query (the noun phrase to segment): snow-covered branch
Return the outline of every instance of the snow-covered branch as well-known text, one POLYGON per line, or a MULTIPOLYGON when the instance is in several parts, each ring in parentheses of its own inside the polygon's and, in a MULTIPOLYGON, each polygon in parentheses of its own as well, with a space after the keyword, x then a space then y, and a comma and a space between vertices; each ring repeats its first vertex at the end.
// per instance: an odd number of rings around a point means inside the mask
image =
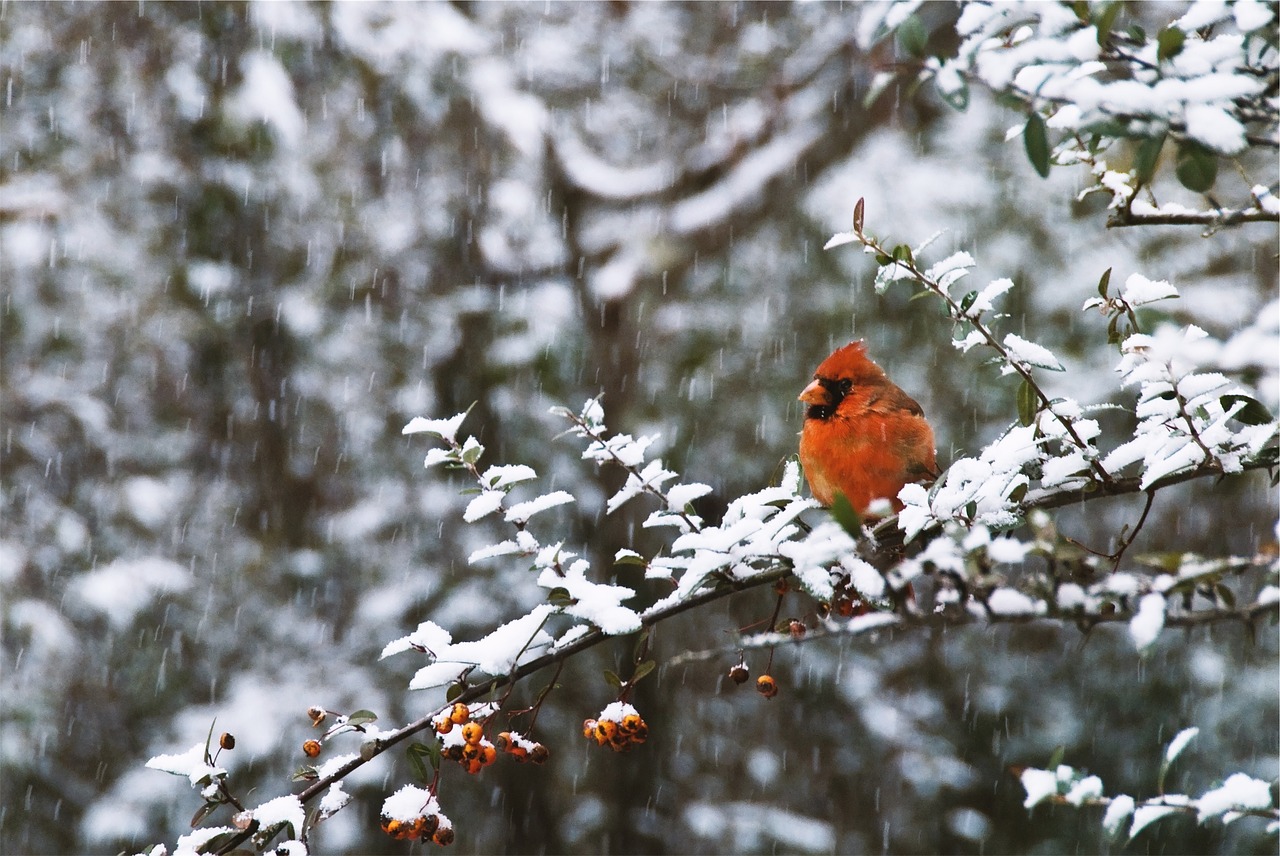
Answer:
POLYGON ((1163 754, 1157 786, 1159 795, 1138 800, 1126 794, 1103 796, 1104 784, 1100 778, 1064 764, 1057 764, 1051 769, 1019 768, 1014 771, 1026 793, 1025 807, 1030 810, 1043 803, 1103 808, 1102 826, 1109 837, 1127 843, 1152 824, 1167 816, 1178 814, 1193 814, 1201 825, 1213 819, 1226 825, 1250 816, 1266 820, 1269 835, 1280 830, 1280 811, 1273 796, 1272 783, 1243 773, 1234 773, 1196 798, 1186 794, 1163 793, 1163 787, 1168 771, 1184 749, 1199 733, 1199 727, 1190 727, 1179 732, 1169 744, 1163 754))

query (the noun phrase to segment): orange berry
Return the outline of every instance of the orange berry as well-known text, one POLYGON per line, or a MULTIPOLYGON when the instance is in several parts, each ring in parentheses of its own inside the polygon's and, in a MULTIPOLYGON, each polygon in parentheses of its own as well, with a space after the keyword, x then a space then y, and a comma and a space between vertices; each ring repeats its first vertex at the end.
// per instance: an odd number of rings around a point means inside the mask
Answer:
POLYGON ((481 760, 477 758, 465 762, 465 767, 468 773, 474 775, 480 772, 484 765, 481 760))
POLYGON ((465 704, 460 702, 454 704, 449 716, 453 723, 461 725, 469 721, 470 717, 469 707, 465 704))
POLYGON ((596 719, 587 719, 583 721, 582 732, 584 737, 593 738, 595 735, 598 723, 596 719))
POLYGON ((305 755, 310 758, 314 758, 320 755, 323 747, 319 741, 313 739, 305 741, 302 748, 305 755))
POLYGON ((395 819, 390 819, 382 822, 382 829, 389 835, 393 837, 400 838, 400 834, 403 823, 395 819))
POLYGON ((433 814, 423 817, 419 817, 417 821, 418 829, 418 837, 430 839, 433 836, 439 825, 439 817, 433 814))
POLYGON ((610 742, 618 733, 618 724, 611 720, 600 720, 596 726, 595 735, 598 743, 602 744, 606 742, 610 742))
POLYGON ((740 662, 732 667, 729 671, 728 675, 735 683, 740 685, 746 682, 749 678, 749 671, 745 663, 740 662))
POLYGON ((435 730, 442 735, 450 733, 452 731, 454 724, 451 718, 447 717, 443 717, 434 721, 435 730))
POLYGON ((514 745, 511 736, 510 732, 505 731, 498 734, 494 739, 495 746, 498 750, 507 751, 514 745))
POLYGON ((220 735, 219 742, 220 747, 225 750, 230 750, 234 749, 236 743, 234 735, 228 732, 225 732, 220 735))
POLYGON ((511 745, 506 751, 517 761, 522 763, 528 760, 529 752, 524 746, 516 745, 511 745))
POLYGON ((464 740, 469 744, 476 744, 483 738, 483 727, 477 722, 471 721, 463 725, 461 733, 464 740))
POLYGON ((479 759, 482 751, 481 746, 477 743, 468 743, 462 746, 461 752, 462 760, 468 762, 479 759))
POLYGON ((549 751, 542 743, 537 743, 528 752, 529 759, 536 764, 543 764, 549 759, 549 751))
POLYGON ((758 692, 767 698, 771 698, 777 695, 778 691, 778 685, 772 676, 766 674, 760 676, 757 680, 756 687, 758 692))
POLYGON ((634 733, 643 723, 642 717, 635 713, 624 715, 624 717, 619 726, 621 732, 628 735, 634 733))
POLYGON ((480 747, 480 760, 483 766, 488 766, 495 762, 497 755, 497 751, 495 747, 491 745, 484 745, 480 747))
POLYGON ((438 846, 449 846, 454 840, 454 832, 452 826, 441 826, 433 834, 432 839, 438 846))
POLYGON ((468 744, 453 744, 443 748, 442 753, 445 757, 451 760, 459 761, 463 760, 463 755, 464 747, 468 744))

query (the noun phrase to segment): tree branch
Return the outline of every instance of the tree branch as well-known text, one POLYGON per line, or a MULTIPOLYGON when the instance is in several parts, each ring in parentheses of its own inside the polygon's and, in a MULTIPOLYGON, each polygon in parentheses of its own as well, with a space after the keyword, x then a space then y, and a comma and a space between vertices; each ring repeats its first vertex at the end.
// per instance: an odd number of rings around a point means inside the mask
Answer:
POLYGON ((1108 219, 1106 224, 1108 228, 1115 228, 1156 225, 1195 225, 1215 227, 1222 227, 1255 222, 1280 222, 1280 214, 1267 212, 1253 207, 1242 209, 1227 209, 1144 214, 1135 214, 1126 209, 1117 209, 1108 219))
MULTIPOLYGON (((1157 490, 1197 478, 1224 474, 1218 466, 1206 466, 1165 477, 1144 488, 1139 477, 1114 478, 1109 482, 1092 481, 1078 488, 1032 491, 1019 507, 1024 513, 1034 508, 1049 509, 1100 498, 1157 490)), ((894 621, 883 620, 875 626, 930 627, 1046 621, 1073 622, 1086 628, 1099 624, 1127 622, 1134 616, 1129 610, 1110 613, 1063 613, 1051 615, 975 615, 966 611, 951 613, 893 613, 894 621)), ((468 687, 450 702, 469 703, 553 665, 557 665, 612 638, 595 627, 567 645, 533 659, 508 672, 468 687)), ((748 578, 731 581, 696 593, 680 601, 642 614, 641 623, 646 629, 683 613, 741 592, 769 585, 792 572, 790 566, 781 564, 748 578)), ((304 805, 377 756, 414 735, 432 729, 434 712, 374 740, 372 748, 325 777, 314 781, 296 796, 304 805)), ((1165 627, 1189 627, 1225 621, 1253 622, 1266 615, 1280 615, 1280 603, 1256 603, 1236 609, 1215 609, 1166 616, 1165 627)), ((895 516, 882 521, 872 532, 877 552, 889 554, 901 549, 902 535, 895 516)), ((255 832, 245 829, 220 846, 216 852, 228 855, 255 832)), ((1243 472, 1269 468, 1268 462, 1254 461, 1243 464, 1243 472)), ((921 534, 920 544, 939 533, 936 527, 921 534)), ((821 633, 804 636, 817 639, 821 633)))

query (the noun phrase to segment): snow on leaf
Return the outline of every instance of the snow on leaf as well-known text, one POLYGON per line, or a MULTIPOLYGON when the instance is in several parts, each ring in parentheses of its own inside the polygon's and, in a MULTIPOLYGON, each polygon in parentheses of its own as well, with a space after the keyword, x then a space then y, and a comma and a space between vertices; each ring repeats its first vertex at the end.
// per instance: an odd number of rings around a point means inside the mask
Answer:
POLYGON ((1166 281, 1153 281, 1137 273, 1133 273, 1126 280, 1121 292, 1122 299, 1132 307, 1137 307, 1161 300, 1178 297, 1179 293, 1176 288, 1166 281))
POLYGON ((676 484, 667 491, 668 507, 674 511, 683 511, 686 506, 693 501, 713 491, 709 485, 698 483, 676 484))
POLYGON ((302 803, 295 795, 285 795, 268 801, 252 809, 253 818, 259 821, 264 829, 279 823, 287 823, 292 825, 295 834, 299 834, 304 830, 305 812, 302 803))
POLYGON ((551 508, 574 502, 576 497, 565 491, 554 491, 531 500, 519 503, 511 507, 507 512, 505 517, 505 521, 522 524, 526 522, 535 515, 551 508))
POLYGON ((464 521, 469 523, 474 522, 498 510, 501 506, 506 493, 500 490, 486 490, 470 501, 463 515, 464 521))
POLYGON ((1200 729, 1197 727, 1190 727, 1180 731, 1169 744, 1164 755, 1164 764, 1167 766, 1172 764, 1189 743, 1193 739, 1199 734, 1200 729))
POLYGON ((834 235, 824 244, 823 249, 827 250, 850 243, 858 241, 859 239, 856 233, 851 231, 838 233, 834 235))
POLYGON ((394 654, 409 650, 420 648, 433 652, 440 650, 451 643, 452 639, 450 632, 430 621, 424 621, 418 625, 417 629, 411 633, 387 644, 378 659, 383 659, 394 654))
POLYGON ((471 553, 468 558, 468 563, 473 564, 479 561, 500 556, 518 554, 524 552, 522 548, 515 540, 505 540, 498 543, 481 548, 471 553))
POLYGON ((1165 805, 1138 806, 1133 813, 1133 820, 1129 832, 1130 839, 1134 838, 1146 827, 1162 818, 1178 811, 1176 807, 1165 805))
POLYGON ((1143 596, 1139 603, 1138 610, 1129 623, 1129 633, 1139 651, 1145 651, 1158 637, 1164 626, 1166 603, 1165 598, 1160 594, 1152 592, 1143 596))
MULTIPOLYGON (((344 808, 351 802, 352 796, 342 788, 342 782, 338 781, 329 786, 318 805, 318 810, 321 818, 328 818, 344 808)), ((324 774, 320 774, 320 778, 324 778, 324 774)), ((349 756, 353 758, 359 756, 349 756)))
POLYGON ((1008 564, 1016 564, 1022 562, 1025 557, 1033 548, 1032 544, 1022 542, 1015 538, 1010 537, 994 538, 986 545, 989 558, 994 562, 1008 564))
POLYGON ((577 563, 562 576, 549 568, 542 571, 538 579, 538 585, 549 589, 562 588, 566 590, 571 602, 561 608, 564 613, 591 622, 607 635, 620 635, 634 632, 641 627, 640 616, 631 609, 621 606, 621 602, 635 596, 635 590, 623 586, 597 583, 585 578, 586 563, 577 563))
POLYGON ((453 683, 465 669, 468 664, 460 664, 455 661, 432 663, 418 670, 408 685, 409 690, 429 689, 453 683))
POLYGON ((521 660, 530 656, 534 650, 550 643, 551 638, 540 628, 554 608, 546 604, 538 604, 527 614, 504 624, 479 640, 454 643, 437 654, 439 660, 451 659, 463 663, 474 663, 481 670, 492 675, 505 674, 521 660))
POLYGON ((1004 616, 1034 615, 1043 611, 1043 604, 1014 589, 1006 587, 1001 587, 992 592, 988 598, 987 605, 993 614, 1004 616))
POLYGON ((337 773, 337 771, 348 763, 358 758, 360 755, 353 753, 346 753, 331 757, 316 767, 316 772, 319 778, 326 778, 337 773))
POLYGON ((1247 149, 1246 130, 1243 124, 1234 117, 1224 104, 1189 104, 1186 109, 1185 116, 1187 135, 1212 150, 1225 155, 1237 154, 1247 149))
POLYGON ((1117 795, 1111 802, 1103 816, 1102 823, 1103 827, 1111 837, 1118 837, 1127 824, 1134 811, 1135 805, 1134 799, 1127 795, 1117 795))
POLYGON ((233 827, 219 826, 200 828, 178 838, 173 856, 200 856, 205 845, 213 839, 227 833, 235 833, 240 831, 233 827))
POLYGON ((526 465, 496 465, 488 468, 480 478, 489 489, 502 489, 521 482, 536 479, 536 471, 526 465))
POLYGON ((936 281, 945 294, 951 285, 968 274, 968 269, 974 267, 976 263, 972 255, 964 251, 958 251, 931 266, 925 272, 926 277, 936 281))
POLYGON ((433 434, 443 439, 451 444, 456 442, 456 431, 468 413, 464 412, 446 419, 427 419, 423 417, 414 417, 402 430, 402 435, 425 432, 433 434))
POLYGON ((446 448, 435 447, 429 450, 424 459, 424 467, 429 468, 447 462, 457 460, 454 450, 446 448))
POLYGON ((1273 806, 1270 783, 1241 773, 1234 773, 1225 780, 1222 785, 1205 793, 1196 801, 1199 822, 1203 823, 1211 817, 1221 815, 1230 810, 1257 810, 1268 809, 1273 806))
POLYGON ((147 768, 187 777, 193 786, 201 786, 227 773, 225 769, 207 764, 205 760, 205 743, 198 743, 182 754, 158 755, 151 758, 145 763, 147 768))
POLYGON ((968 311, 970 317, 994 309, 994 300, 1014 287, 1013 281, 1008 278, 1000 278, 993 281, 987 286, 978 292, 968 311))
POLYGON ((1097 775, 1090 775, 1075 783, 1065 795, 1065 800, 1072 805, 1079 807, 1087 801, 1098 799, 1103 793, 1103 783, 1097 775))
POLYGON ((1058 781, 1057 776, 1054 772, 1033 768, 1027 768, 1021 773, 1020 780, 1027 795, 1023 806, 1028 809, 1033 808, 1041 802, 1058 793, 1058 781))
POLYGON ((1056 371, 1063 371, 1064 368, 1052 352, 1042 346, 1011 333, 1005 336, 1003 343, 1012 360, 1024 366, 1036 367, 1056 371))

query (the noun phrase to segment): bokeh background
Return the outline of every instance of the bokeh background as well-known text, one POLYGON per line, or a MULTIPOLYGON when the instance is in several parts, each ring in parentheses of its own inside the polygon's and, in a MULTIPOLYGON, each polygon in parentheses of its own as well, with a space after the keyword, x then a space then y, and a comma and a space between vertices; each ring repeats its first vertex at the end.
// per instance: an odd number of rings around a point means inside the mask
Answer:
MULTIPOLYGON (((602 516, 618 475, 593 471, 549 409, 601 394, 613 429, 661 435, 658 453, 687 480, 713 485, 703 516, 776 479, 801 427, 797 394, 830 348, 857 336, 931 415, 942 461, 977 450, 1015 419, 1014 383, 951 347, 946 318, 905 289, 873 293, 873 263, 850 247, 821 251, 864 196, 870 232, 912 245, 943 229, 936 251, 970 250, 980 282, 1012 276, 1010 330, 1054 348, 1068 366, 1052 391, 1090 403, 1132 401, 1117 390, 1104 319, 1079 312, 1105 269, 1171 280, 1183 295, 1164 315, 1223 337, 1247 325, 1276 328, 1276 228, 1258 224, 1203 237, 1188 227, 1107 231, 1101 197, 1075 198, 1089 177, 1063 168, 1040 180, 1005 130, 1023 120, 979 92, 961 114, 924 89, 896 88, 865 104, 872 75, 895 64, 894 44, 866 45, 882 9, 874 4, 462 3, 446 4, 5 4, 0 10, 0 342, 3 621, 0 849, 7 853, 130 852, 183 833, 200 800, 183 780, 142 767, 152 754, 184 751, 216 725, 239 740, 220 760, 251 804, 288 792, 312 705, 376 711, 387 726, 423 716, 441 695, 407 692, 413 656, 376 660, 383 645, 429 618, 467 639, 521 614, 544 595, 521 562, 468 565, 465 557, 501 531, 461 523, 461 479, 421 467, 427 441, 399 433, 409 418, 472 411, 463 428, 487 445, 487 463, 525 463, 580 501, 538 521, 608 574, 617 548, 658 549, 643 506, 602 516)), ((1119 629, 1047 625, 901 632, 788 647, 774 658, 783 693, 770 703, 724 680, 738 628, 769 617, 771 596, 757 591, 665 624, 652 639, 658 661, 713 648, 723 653, 658 669, 634 699, 652 728, 648 745, 624 757, 586 745, 577 726, 612 698, 602 669, 626 670, 627 639, 571 663, 537 722, 553 762, 541 768, 499 764, 475 779, 447 766, 440 798, 464 852, 1104 852, 1099 810, 1026 809, 1010 764, 1045 765, 1056 748, 1118 792, 1153 795, 1161 748, 1183 726, 1202 728, 1165 785, 1199 793, 1230 772, 1277 778, 1277 640, 1274 626, 1170 632, 1143 658, 1119 629)), ((1276 496, 1264 474, 1164 491, 1131 554, 1175 550, 1251 555, 1275 542, 1276 496)), ((378 831, 380 801, 412 775, 394 751, 347 780, 356 802, 316 831, 317 852, 421 852, 378 831)), ((1275 852, 1259 820, 1200 827, 1192 817, 1163 820, 1129 848, 1139 852, 1275 852)), ((1061 530, 1101 546, 1142 508, 1138 498, 1058 512, 1061 530)), ((956 7, 931 3, 920 14, 941 48, 956 7)), ((1275 352, 1258 388, 1276 409, 1275 352)), ((1172 19, 1174 11, 1139 4, 1124 14, 1172 19)), ((1129 425, 1118 411, 1105 417, 1113 440, 1129 425)), ((619 568, 645 601, 661 594, 619 568)))

